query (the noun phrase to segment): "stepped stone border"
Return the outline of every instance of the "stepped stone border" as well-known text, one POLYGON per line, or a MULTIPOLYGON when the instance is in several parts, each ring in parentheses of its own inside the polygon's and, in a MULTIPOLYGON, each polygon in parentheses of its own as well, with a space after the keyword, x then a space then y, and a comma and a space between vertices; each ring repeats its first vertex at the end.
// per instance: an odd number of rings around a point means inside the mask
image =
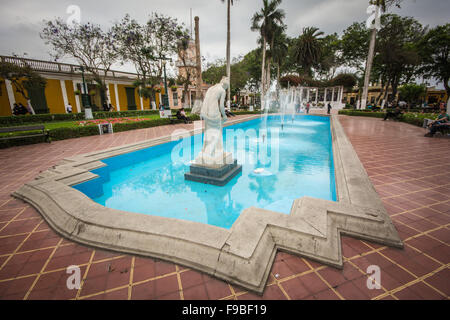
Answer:
MULTIPOLYGON (((50 226, 64 237, 83 244, 124 253, 153 257, 183 265, 206 273, 259 294, 263 293, 277 250, 305 257, 338 268, 343 268, 340 236, 346 235, 402 249, 403 244, 382 203, 336 116, 332 115, 330 120, 337 194, 337 202, 307 197, 296 199, 293 203, 290 215, 251 207, 244 210, 229 230, 196 222, 134 213, 107 208, 98 204, 71 186, 98 176, 88 171, 106 165, 100 161, 109 157, 134 151, 171 141, 168 136, 68 158, 46 171, 11 194, 29 203, 39 211, 50 226)), ((230 122, 228 125, 257 118, 257 116, 230 122)), ((200 132, 192 130, 191 135, 200 132)))

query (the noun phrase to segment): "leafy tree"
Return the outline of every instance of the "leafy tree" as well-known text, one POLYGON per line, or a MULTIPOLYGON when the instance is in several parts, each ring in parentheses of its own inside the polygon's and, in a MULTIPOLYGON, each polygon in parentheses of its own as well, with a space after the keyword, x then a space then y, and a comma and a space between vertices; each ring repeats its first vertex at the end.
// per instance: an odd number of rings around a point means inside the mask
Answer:
POLYGON ((295 47, 295 59, 303 69, 308 76, 312 78, 313 75, 312 67, 318 67, 321 60, 323 47, 323 38, 318 38, 325 34, 316 27, 306 27, 296 41, 294 45, 295 47))
POLYGON ((9 80, 16 92, 20 93, 25 100, 26 100, 31 107, 30 95, 29 94, 30 90, 37 88, 45 88, 46 84, 46 80, 40 74, 36 72, 23 60, 23 67, 12 63, 6 62, 0 62, 0 77, 4 79, 9 80))
POLYGON ((202 72, 202 78, 205 83, 211 84, 215 84, 219 82, 220 82, 221 78, 226 75, 226 60, 220 59, 219 59, 211 63, 208 63, 205 69, 206 70, 202 72))
POLYGON ((419 50, 423 63, 421 70, 426 77, 433 77, 442 82, 449 98, 447 105, 447 109, 450 110, 450 86, 449 82, 450 78, 450 24, 447 24, 433 28, 422 38, 418 45, 419 50))
POLYGON ((347 65, 347 66, 356 68, 358 71, 363 72, 364 70, 364 63, 366 59, 367 55, 367 48, 369 44, 369 37, 370 33, 363 23, 355 22, 347 28, 343 33, 341 40, 341 45, 343 64, 347 65))
POLYGON ((333 33, 324 37, 322 41, 322 51, 320 59, 317 65, 317 71, 320 76, 328 80, 334 77, 335 74, 338 67, 340 67, 343 63, 341 51, 341 41, 338 36, 337 33, 333 33))
MULTIPOLYGON (((235 95, 239 96, 240 92, 246 87, 250 79, 250 74, 247 70, 246 62, 245 58, 240 57, 234 60, 231 65, 231 72, 233 73, 233 77, 231 79, 231 87, 232 85, 231 93, 233 96, 235 95)), ((220 82, 221 78, 226 75, 226 60, 219 59, 213 63, 208 66, 206 70, 202 73, 202 77, 205 82, 210 84, 214 84, 220 82)))
MULTIPOLYGON (((376 28, 372 28, 370 38, 370 42, 365 71, 364 84, 364 89, 361 104, 361 109, 365 109, 366 104, 367 100, 368 89, 371 71, 374 54, 376 38, 377 30, 376 28)), ((388 8, 394 5, 400 7, 401 0, 369 0, 369 4, 374 5, 380 8, 382 12, 386 12, 388 8)))
POLYGON ((134 86, 138 87, 140 96, 155 100, 155 94, 162 80, 163 68, 162 59, 167 59, 174 55, 178 52, 178 41, 184 37, 187 33, 183 25, 179 24, 177 19, 155 13, 152 13, 146 23, 142 25, 128 15, 114 25, 112 29, 113 37, 117 44, 117 51, 124 61, 129 61, 135 66, 139 79, 135 81, 134 86))
POLYGON ((386 91, 391 85, 392 89, 392 97, 396 96, 398 86, 402 83, 407 83, 412 80, 417 71, 421 61, 417 49, 417 45, 423 36, 425 31, 421 24, 413 18, 407 17, 402 17, 392 14, 387 14, 381 18, 382 27, 378 33, 379 39, 377 40, 376 53, 374 60, 374 67, 382 78, 386 80, 386 91))
POLYGON ((53 21, 44 21, 45 26, 40 34, 45 43, 51 46, 53 50, 52 55, 56 60, 65 56, 69 56, 77 60, 84 69, 92 74, 93 79, 97 84, 100 90, 101 96, 103 102, 107 101, 107 94, 106 96, 107 87, 105 81, 108 72, 113 64, 117 61, 118 55, 117 48, 114 41, 113 35, 111 30, 103 31, 99 25, 90 23, 69 25, 60 18, 53 21))
POLYGON ((400 87, 399 90, 399 96, 400 100, 406 101, 408 104, 408 112, 409 110, 411 105, 414 104, 420 103, 421 99, 425 97, 427 89, 425 85, 420 85, 412 83, 410 84, 406 84, 400 87))
POLYGON ((273 60, 276 65, 277 71, 277 80, 278 86, 280 82, 281 66, 285 58, 288 53, 288 47, 289 43, 288 38, 284 31, 285 31, 285 27, 276 27, 272 39, 272 44, 270 52, 271 59, 273 60))

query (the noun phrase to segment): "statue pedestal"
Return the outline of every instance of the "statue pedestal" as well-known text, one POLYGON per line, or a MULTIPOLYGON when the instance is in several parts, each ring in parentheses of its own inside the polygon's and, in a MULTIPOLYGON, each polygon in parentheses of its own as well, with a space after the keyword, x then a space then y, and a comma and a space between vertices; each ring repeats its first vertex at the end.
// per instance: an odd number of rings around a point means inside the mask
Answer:
POLYGON ((218 163, 209 163, 201 161, 201 155, 191 164, 190 168, 190 172, 185 173, 185 180, 193 181, 208 184, 219 186, 223 186, 227 184, 232 178, 242 171, 242 166, 237 164, 237 160, 233 160, 231 153, 224 153, 223 161, 219 161, 218 163))

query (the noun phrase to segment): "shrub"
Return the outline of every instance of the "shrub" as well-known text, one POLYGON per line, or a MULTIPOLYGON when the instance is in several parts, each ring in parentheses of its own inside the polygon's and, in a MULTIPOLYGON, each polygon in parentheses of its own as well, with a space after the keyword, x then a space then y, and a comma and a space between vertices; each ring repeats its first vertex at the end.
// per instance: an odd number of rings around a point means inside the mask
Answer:
MULTIPOLYGON (((408 113, 404 113, 400 121, 403 122, 422 127, 424 119, 435 119, 437 115, 429 113, 420 113, 410 112, 408 113)), ((352 116, 362 116, 371 117, 384 118, 386 112, 367 112, 367 110, 339 110, 339 114, 342 114, 352 116)))
MULTIPOLYGON (((60 114, 46 114, 26 115, 14 116, 0 117, 0 127, 17 126, 32 123, 43 123, 55 121, 80 121, 85 119, 85 115, 82 111, 82 113, 60 114)), ((129 111, 107 112, 101 111, 97 112, 93 112, 93 117, 96 119, 100 119, 114 117, 133 117, 158 114, 160 112, 157 110, 143 110, 133 111, 129 111)))

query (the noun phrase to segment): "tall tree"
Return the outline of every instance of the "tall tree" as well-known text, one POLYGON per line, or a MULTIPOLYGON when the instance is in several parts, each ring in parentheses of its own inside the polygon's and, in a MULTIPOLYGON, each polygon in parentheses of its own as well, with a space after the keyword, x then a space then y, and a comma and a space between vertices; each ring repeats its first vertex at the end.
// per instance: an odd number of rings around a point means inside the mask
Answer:
POLYGON ((316 27, 306 27, 295 43, 295 57, 297 61, 308 77, 313 77, 313 67, 317 67, 320 61, 322 56, 323 38, 319 38, 325 34, 316 27))
POLYGON ((418 46, 423 62, 423 66, 421 70, 426 77, 433 77, 442 82, 447 93, 448 98, 447 105, 447 113, 450 113, 450 86, 449 82, 450 78, 450 24, 447 24, 433 28, 423 37, 418 46))
POLYGON ((378 33, 377 45, 375 52, 374 62, 375 76, 378 72, 387 83, 386 89, 392 86, 392 100, 396 96, 398 86, 403 83, 408 83, 412 80, 419 69, 420 62, 421 62, 417 47, 425 32, 423 27, 418 21, 413 18, 407 17, 402 17, 392 14, 387 14, 381 18, 382 27, 378 33))
POLYGON ((100 90, 102 101, 107 101, 107 94, 106 96, 107 87, 105 81, 108 72, 113 64, 117 61, 118 55, 117 49, 113 37, 113 33, 111 30, 103 31, 99 25, 90 23, 69 25, 60 18, 53 21, 44 21, 45 26, 40 34, 45 43, 51 46, 53 50, 52 56, 56 59, 62 58, 64 56, 69 56, 77 60, 86 70, 92 74, 93 80, 97 83, 100 90))
POLYGON ((267 44, 271 34, 274 32, 275 28, 284 25, 283 20, 285 16, 284 10, 278 8, 282 1, 283 0, 263 0, 263 7, 257 12, 253 15, 252 20, 251 30, 259 32, 261 36, 263 41, 262 46, 262 54, 261 77, 261 89, 262 105, 266 89, 266 76, 265 72, 266 54, 267 44))
MULTIPOLYGON (((369 48, 366 65, 364 81, 364 86, 361 104, 361 109, 365 109, 367 102, 368 89, 372 65, 374 54, 377 30, 375 25, 372 25, 372 29, 370 39, 370 43, 369 48)), ((386 11, 390 6, 395 5, 399 8, 402 0, 369 0, 369 4, 379 7, 382 12, 386 12, 386 11)), ((378 14, 378 11, 375 12, 378 14)))
MULTIPOLYGON (((288 52, 288 39, 285 33, 285 26, 276 26, 274 31, 271 36, 271 41, 270 50, 269 57, 270 55, 270 60, 274 62, 276 67, 277 79, 277 94, 280 87, 281 66, 284 61, 286 56, 288 52)), ((270 69, 270 64, 267 68, 270 69)), ((270 81, 269 84, 270 86, 270 81)))
POLYGON ((338 36, 337 33, 333 33, 324 37, 322 43, 322 51, 320 59, 316 70, 321 78, 328 80, 332 79, 336 74, 337 68, 343 65, 342 53, 341 46, 341 41, 338 36))

